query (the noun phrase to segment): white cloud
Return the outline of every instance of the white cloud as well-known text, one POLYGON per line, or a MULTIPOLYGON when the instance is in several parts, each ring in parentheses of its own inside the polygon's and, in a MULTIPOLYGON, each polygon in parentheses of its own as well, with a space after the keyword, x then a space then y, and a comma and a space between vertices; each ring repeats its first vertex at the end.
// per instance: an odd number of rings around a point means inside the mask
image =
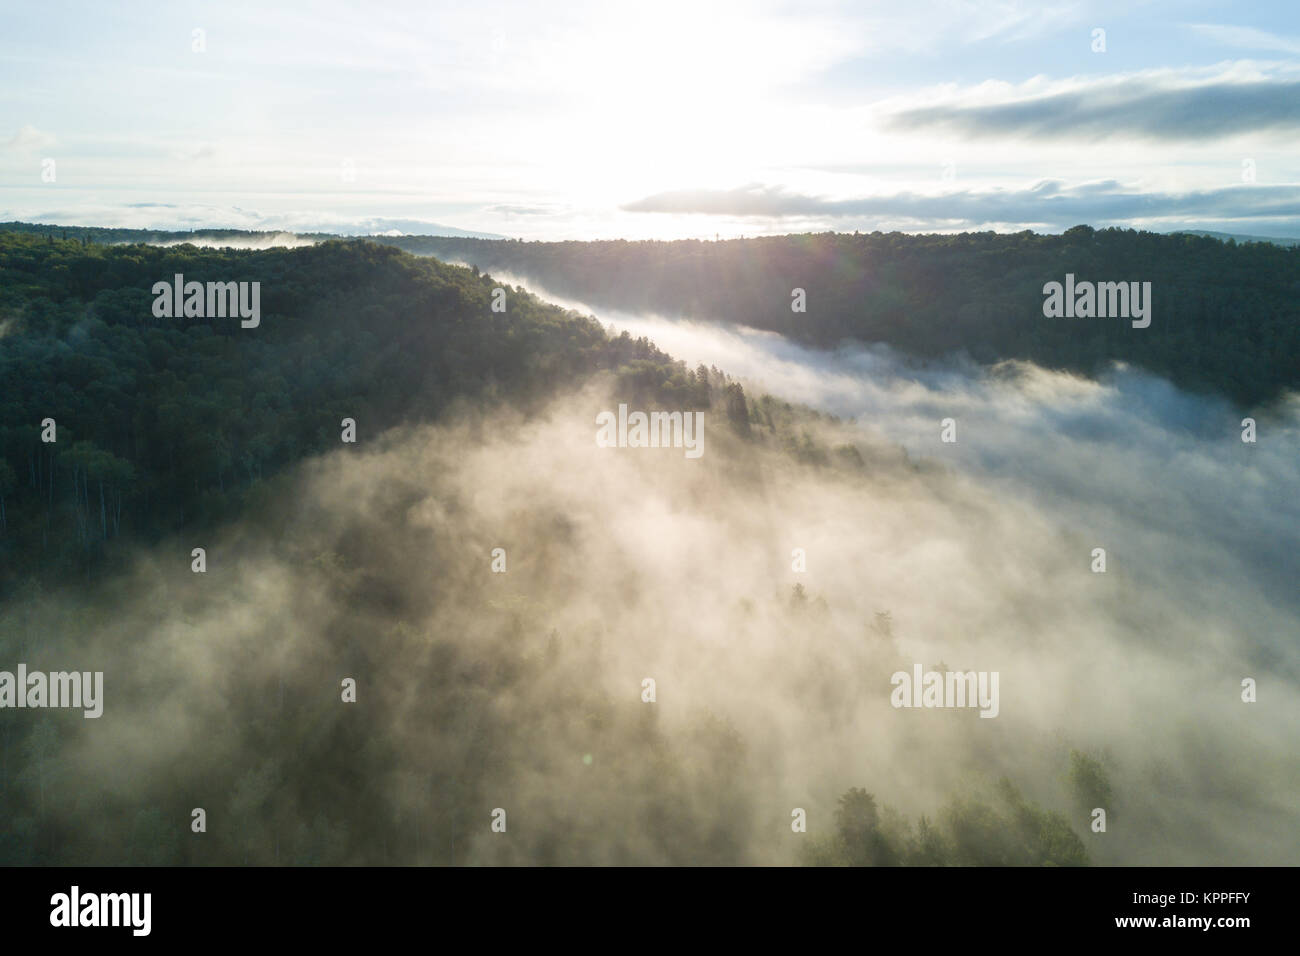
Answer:
POLYGON ((1281 35, 1250 27, 1210 24, 1191 24, 1190 29, 1197 34, 1206 38, 1225 45, 1244 49, 1281 52, 1293 55, 1300 55, 1300 39, 1281 35))
POLYGON ((53 134, 43 131, 29 124, 25 124, 4 145, 4 149, 17 153, 29 153, 47 150, 54 146, 57 141, 53 134))

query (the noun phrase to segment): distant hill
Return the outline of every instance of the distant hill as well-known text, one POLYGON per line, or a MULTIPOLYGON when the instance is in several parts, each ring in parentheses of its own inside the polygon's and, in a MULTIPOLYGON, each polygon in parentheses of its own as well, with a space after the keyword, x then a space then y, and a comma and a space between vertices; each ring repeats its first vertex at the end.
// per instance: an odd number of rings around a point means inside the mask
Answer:
POLYGON ((1238 243, 1252 242, 1263 243, 1269 243, 1284 246, 1291 246, 1300 245, 1300 238, 1276 237, 1257 236, 1241 234, 1196 230, 1179 230, 1168 234, 1172 235, 1192 235, 1212 238, 1224 241, 1232 240, 1238 243))
POLYGON ((809 345, 831 348, 846 340, 887 343, 910 354, 931 358, 961 352, 985 364, 1016 358, 1092 376, 1117 359, 1147 368, 1188 389, 1217 393, 1249 407, 1300 387, 1300 247, 1265 243, 1233 244, 1202 236, 1076 226, 1060 235, 974 233, 935 235, 823 233, 708 242, 533 242, 432 238, 409 239, 411 250, 514 274, 593 307, 684 316, 775 331, 809 345), (1044 284, 1064 281, 1067 273, 1084 282, 1151 282, 1153 305, 1151 326, 1139 330, 1123 319, 1044 317, 1044 284), (793 289, 805 290, 806 312, 791 311, 793 289))
POLYGON ((498 234, 478 232, 411 220, 374 219, 365 224, 374 231, 350 230, 346 233, 332 232, 297 232, 289 230, 249 230, 210 228, 186 230, 140 229, 59 225, 15 221, 0 223, 0 231, 52 235, 57 238, 106 244, 143 242, 152 244, 191 242, 198 244, 216 244, 225 239, 235 246, 251 247, 270 244, 274 240, 286 236, 308 241, 375 236, 389 241, 400 237, 385 234, 395 232, 406 236, 418 231, 425 235, 466 238, 505 239, 498 234))

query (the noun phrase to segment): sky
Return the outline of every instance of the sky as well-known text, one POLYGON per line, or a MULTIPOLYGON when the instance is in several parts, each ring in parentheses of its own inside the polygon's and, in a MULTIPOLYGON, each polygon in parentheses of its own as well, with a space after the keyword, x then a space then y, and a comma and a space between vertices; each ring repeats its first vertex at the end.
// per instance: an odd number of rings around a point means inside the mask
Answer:
POLYGON ((0 219, 105 226, 418 233, 455 229, 530 239, 710 238, 815 231, 1060 231, 1078 223, 1300 237, 1300 7, 1288 2, 870 2, 443 3, 50 3, 0 7, 0 219))

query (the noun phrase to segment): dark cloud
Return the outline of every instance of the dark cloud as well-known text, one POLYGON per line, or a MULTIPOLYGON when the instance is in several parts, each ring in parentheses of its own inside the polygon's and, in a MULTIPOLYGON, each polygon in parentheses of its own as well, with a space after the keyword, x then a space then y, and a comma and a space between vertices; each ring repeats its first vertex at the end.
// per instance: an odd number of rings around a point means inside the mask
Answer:
POLYGON ((972 137, 1019 136, 1060 139, 1079 138, 1091 141, 1119 136, 1159 140, 1198 140, 1271 130, 1300 129, 1300 82, 1220 82, 1177 89, 1163 88, 1149 81, 1134 81, 1116 87, 1094 88, 980 106, 941 105, 896 113, 888 123, 893 129, 911 131, 936 129, 972 137))

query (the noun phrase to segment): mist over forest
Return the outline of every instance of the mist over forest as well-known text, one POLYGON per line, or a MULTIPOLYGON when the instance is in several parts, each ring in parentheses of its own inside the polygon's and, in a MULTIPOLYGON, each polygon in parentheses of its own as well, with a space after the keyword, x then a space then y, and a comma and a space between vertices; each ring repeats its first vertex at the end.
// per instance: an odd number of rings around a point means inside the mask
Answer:
POLYGON ((1296 302, 1300 289, 1300 247, 1080 225, 1058 235, 978 233, 934 235, 820 233, 707 242, 594 241, 538 242, 431 237, 385 239, 410 251, 513 274, 595 308, 681 317, 778 332, 801 344, 834 349, 846 341, 889 345, 919 359, 939 359, 960 353, 985 366, 1013 358, 1094 377, 1116 360, 1139 365, 1190 391, 1225 396, 1246 407, 1267 405, 1300 387, 1300 333, 1296 302), (1044 320, 1044 285, 1071 275, 1082 281, 1145 279, 1154 289, 1150 327, 1137 330, 1117 316, 1044 320), (790 308, 794 288, 806 293, 803 311, 790 308))
MULTIPOLYGON (((682 309, 620 309, 567 299, 537 278, 451 265, 360 240, 249 250, 65 241, 55 233, 0 233, 0 494, 0 660, 38 670, 104 671, 104 712, 8 710, 0 734, 0 861, 13 864, 771 864, 866 865, 1293 864, 1300 850, 1300 718, 1295 484, 1300 408, 1287 389, 1246 408, 1234 388, 1190 391, 1104 350, 1094 371, 1046 368, 1018 355, 915 355, 888 339, 817 344, 682 309), (263 281, 261 326, 246 330, 234 319, 153 317, 149 286, 174 274, 263 281), (620 406, 703 412, 702 456, 677 448, 599 448, 596 416, 620 406), (999 710, 897 708, 890 676, 916 668, 999 673, 999 710), (1240 440, 1244 415, 1257 418, 1258 442, 1240 440), (1258 680, 1258 703, 1242 703, 1242 679, 1258 680), (57 420, 58 442, 40 441, 44 418, 57 420), (206 810, 207 832, 190 831, 192 809, 206 810), (342 419, 355 420, 358 441, 340 442, 342 419), (955 420, 956 442, 940 440, 944 418, 955 420), (1106 832, 1090 828, 1096 807, 1106 808, 1106 832)), ((1243 252, 1213 240, 1200 253, 1234 263, 1243 252)))

